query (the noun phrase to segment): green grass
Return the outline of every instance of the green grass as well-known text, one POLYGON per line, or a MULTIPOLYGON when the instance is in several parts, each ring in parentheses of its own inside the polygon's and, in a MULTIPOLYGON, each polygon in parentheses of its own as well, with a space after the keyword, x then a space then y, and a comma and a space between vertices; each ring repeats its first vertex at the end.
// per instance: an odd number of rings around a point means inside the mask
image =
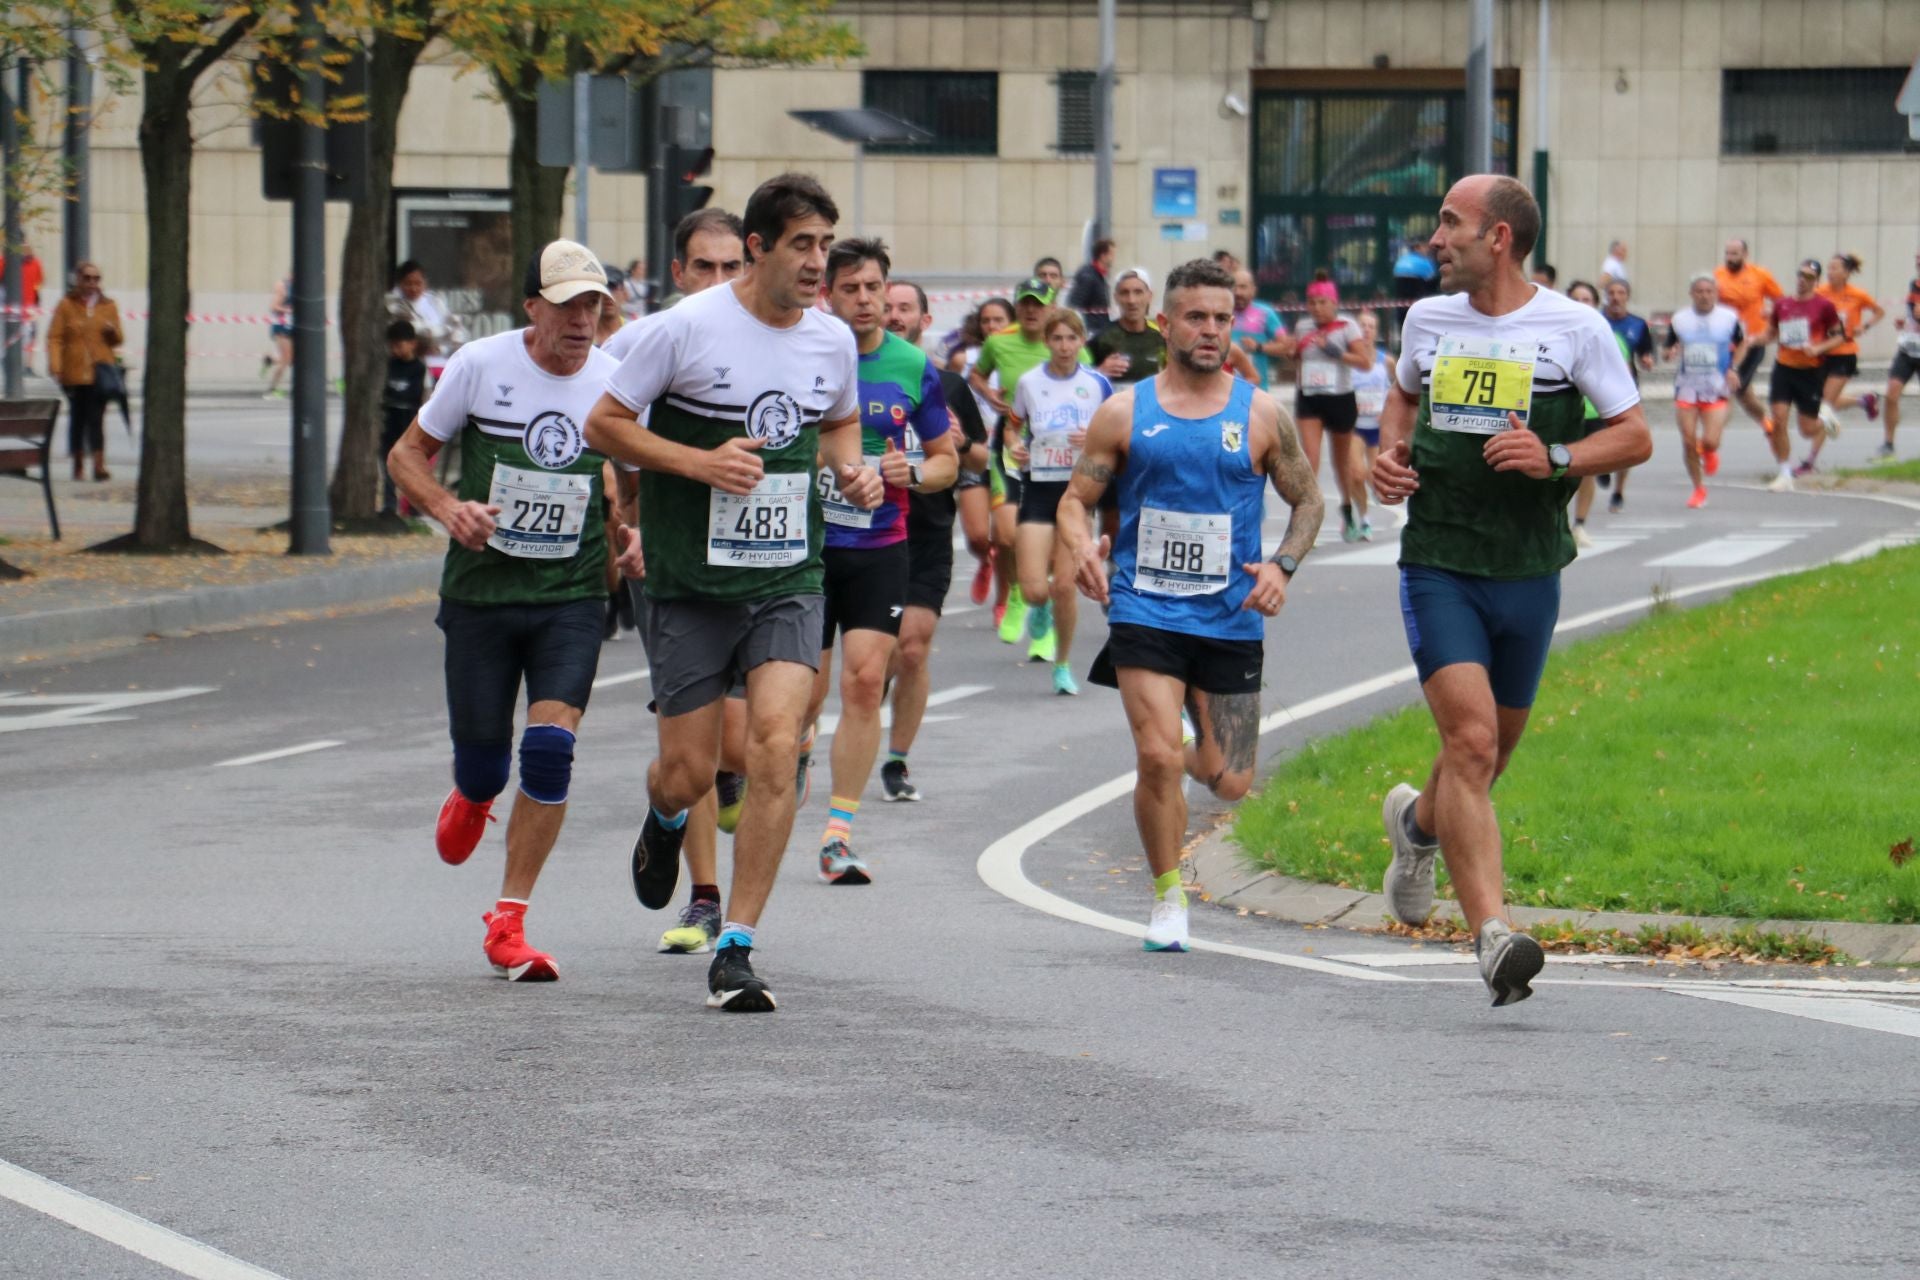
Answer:
MULTIPOLYGON (((1494 795, 1505 842, 1509 897, 1518 904, 1570 909, 1905 923, 1920 921, 1920 858, 1896 867, 1889 849, 1920 829, 1920 548, 1900 548, 1857 563, 1769 581, 1699 610, 1663 610, 1636 625, 1554 653, 1526 737, 1494 795)), ((1241 807, 1234 835, 1252 859, 1291 875, 1376 892, 1390 853, 1380 826, 1380 799, 1398 781, 1423 787, 1438 738, 1423 704, 1300 749, 1241 807)))
POLYGON ((1920 458, 1867 467, 1842 469, 1837 474, 1847 477, 1867 478, 1892 482, 1920 483, 1920 458))

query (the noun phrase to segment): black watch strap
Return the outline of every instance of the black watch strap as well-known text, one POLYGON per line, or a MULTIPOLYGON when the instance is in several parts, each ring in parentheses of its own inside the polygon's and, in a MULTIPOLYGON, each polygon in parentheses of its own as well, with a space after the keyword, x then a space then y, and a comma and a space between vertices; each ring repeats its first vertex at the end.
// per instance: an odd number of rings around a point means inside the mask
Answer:
POLYGON ((1281 554, 1274 561, 1277 565, 1289 579, 1295 575, 1299 568, 1299 561, 1291 555, 1281 554))

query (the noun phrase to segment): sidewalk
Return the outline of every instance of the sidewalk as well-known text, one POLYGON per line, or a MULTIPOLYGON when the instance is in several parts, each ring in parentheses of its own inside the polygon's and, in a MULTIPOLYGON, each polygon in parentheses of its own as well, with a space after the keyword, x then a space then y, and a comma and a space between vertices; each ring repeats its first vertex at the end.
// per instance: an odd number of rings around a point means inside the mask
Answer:
POLYGON ((130 532, 134 523, 136 466, 118 463, 109 482, 65 480, 64 459, 57 459, 54 487, 63 538, 52 541, 39 485, 0 477, 0 558, 33 576, 0 583, 0 661, 23 662, 99 646, 234 626, 271 615, 428 598, 437 588, 445 542, 438 534, 333 536, 331 556, 288 556, 288 534, 268 528, 289 514, 286 477, 219 472, 207 480, 188 479, 193 536, 223 548, 226 556, 89 554, 86 548, 130 532))

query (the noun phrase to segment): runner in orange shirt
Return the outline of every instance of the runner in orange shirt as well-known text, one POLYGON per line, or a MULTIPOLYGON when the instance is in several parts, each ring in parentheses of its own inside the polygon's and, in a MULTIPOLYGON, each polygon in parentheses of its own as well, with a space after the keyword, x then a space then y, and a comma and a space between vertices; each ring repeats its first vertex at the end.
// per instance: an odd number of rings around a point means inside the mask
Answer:
MULTIPOLYGON (((1846 327, 1847 340, 1830 352, 1825 363, 1825 380, 1821 420, 1837 432, 1836 411, 1859 405, 1871 423, 1878 418, 1880 397, 1871 391, 1855 396, 1844 395, 1847 381, 1858 374, 1858 337, 1885 317, 1885 311, 1871 295, 1850 282, 1861 266, 1861 260, 1854 254, 1837 254, 1828 261, 1825 281, 1816 292, 1831 301, 1846 327)), ((1816 458, 1819 451, 1817 443, 1814 452, 1816 458)))
POLYGON ((1738 383, 1735 398, 1753 420, 1767 430, 1771 429, 1766 411, 1752 387, 1754 377, 1765 356, 1764 336, 1769 332, 1772 303, 1784 296, 1784 291, 1773 275, 1765 268, 1750 262, 1747 241, 1738 238, 1727 241, 1724 250, 1724 265, 1714 272, 1720 301, 1739 315, 1742 328, 1752 340, 1747 353, 1738 367, 1738 383))

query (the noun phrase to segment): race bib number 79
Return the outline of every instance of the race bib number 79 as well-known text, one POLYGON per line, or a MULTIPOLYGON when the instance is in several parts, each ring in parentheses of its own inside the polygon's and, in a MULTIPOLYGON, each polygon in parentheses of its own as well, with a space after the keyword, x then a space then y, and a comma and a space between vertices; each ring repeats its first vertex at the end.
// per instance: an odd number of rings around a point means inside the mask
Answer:
POLYGON ((1508 413, 1517 414, 1524 426, 1530 414, 1535 345, 1480 338, 1441 338, 1431 379, 1430 424, 1437 430, 1492 435, 1509 429, 1508 413))

